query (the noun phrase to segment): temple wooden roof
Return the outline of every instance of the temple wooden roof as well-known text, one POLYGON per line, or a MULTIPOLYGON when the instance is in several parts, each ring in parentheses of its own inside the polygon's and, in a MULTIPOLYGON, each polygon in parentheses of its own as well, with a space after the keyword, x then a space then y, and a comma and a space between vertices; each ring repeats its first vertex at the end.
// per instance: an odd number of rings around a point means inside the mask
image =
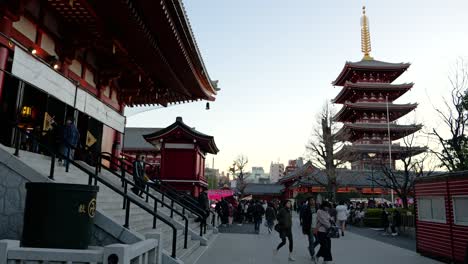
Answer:
POLYGON ((407 70, 410 65, 409 63, 391 63, 375 60, 362 60, 357 62, 351 62, 347 61, 344 66, 340 74, 332 84, 336 86, 342 86, 348 81, 352 81, 354 75, 356 71, 367 72, 378 72, 383 74, 387 74, 390 82, 391 82, 400 76, 403 72, 407 70))
POLYGON ((47 5, 59 18, 67 30, 64 34, 63 39, 66 44, 61 53, 66 54, 66 48, 90 48, 94 50, 101 62, 100 69, 100 78, 114 81, 120 91, 121 101, 130 106, 159 104, 165 106, 172 103, 202 100, 215 100, 217 89, 216 84, 210 79, 194 36, 182 2, 178 0, 164 0, 160 1, 142 0, 125 0, 121 1, 105 0, 94 1, 88 0, 47 0, 47 5))
MULTIPOLYGON (((387 108, 386 103, 382 102, 359 102, 355 103, 345 103, 341 109, 333 118, 335 121, 344 122, 348 121, 353 122, 362 116, 356 112, 363 112, 367 111, 376 112, 382 112, 386 114, 387 108)), ((392 103, 387 105, 390 113, 389 121, 393 121, 403 116, 416 108, 418 104, 394 104, 392 103)))
POLYGON ((188 143, 192 143, 196 142, 204 152, 214 154, 218 153, 219 151, 214 140, 214 137, 202 133, 190 127, 184 123, 181 117, 177 117, 176 122, 165 128, 155 131, 151 134, 143 135, 144 139, 154 145, 159 144, 160 140, 167 142, 173 141, 179 143, 185 140, 188 143))
MULTIPOLYGON (((340 160, 350 161, 361 160, 363 157, 363 155, 367 155, 367 153, 376 153, 381 155, 379 156, 385 156, 389 154, 388 144, 355 144, 351 145, 345 145, 341 150, 336 153, 336 158, 340 160)), ((391 150, 393 159, 400 159, 405 157, 414 156, 422 153, 428 150, 424 147, 413 147, 409 148, 398 144, 393 144, 391 150)))
POLYGON ((157 131, 161 130, 161 128, 151 128, 131 127, 125 127, 124 140, 122 148, 123 151, 157 151, 154 146, 144 139, 144 135, 153 133, 157 131))
MULTIPOLYGON (((388 127, 387 123, 356 123, 352 124, 344 124, 342 128, 334 136, 339 140, 344 141, 354 141, 361 138, 365 132, 369 133, 369 134, 377 132, 378 133, 388 133, 388 127)), ((414 133, 422 128, 422 125, 401 125, 390 123, 390 129, 391 139, 396 140, 414 133)))
POLYGON ((389 96, 388 101, 392 102, 398 98, 409 90, 413 87, 414 83, 393 84, 387 83, 365 82, 359 82, 355 83, 346 81, 343 87, 340 92, 332 101, 333 103, 342 104, 348 101, 350 102, 354 102, 362 97, 358 92, 375 93, 382 93, 389 96))

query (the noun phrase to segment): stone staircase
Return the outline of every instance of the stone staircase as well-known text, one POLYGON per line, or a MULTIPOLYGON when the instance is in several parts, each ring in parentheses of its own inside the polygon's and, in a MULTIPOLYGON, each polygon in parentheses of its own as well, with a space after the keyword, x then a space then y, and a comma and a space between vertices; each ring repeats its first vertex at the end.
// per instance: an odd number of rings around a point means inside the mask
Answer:
MULTIPOLYGON (((192 263, 203 253, 209 243, 214 237, 214 229, 208 226, 206 234, 201 238, 199 235, 200 229, 200 224, 194 221, 195 219, 186 211, 188 217, 189 225, 187 249, 184 249, 184 227, 185 221, 178 215, 174 213, 173 218, 170 217, 171 209, 165 206, 163 207, 158 202, 158 215, 174 224, 177 228, 177 258, 187 264, 192 263)), ((156 225, 156 229, 152 229, 153 223, 153 216, 135 204, 131 204, 129 227, 132 230, 143 235, 147 233, 156 231, 161 234, 161 242, 163 249, 163 254, 169 256, 172 249, 172 228, 158 219, 156 225)), ((125 222, 125 210, 122 209, 123 205, 123 197, 109 188, 98 182, 99 190, 97 197, 97 210, 110 217, 116 224, 123 225, 125 222)), ((81 184, 87 184, 89 177, 85 172, 71 165, 70 164, 69 173, 65 172, 65 167, 61 166, 56 162, 54 177, 55 182, 81 184)), ((24 163, 40 173, 45 177, 49 176, 50 171, 51 157, 24 151, 20 151, 19 158, 24 163)), ((99 175, 106 180, 122 190, 120 178, 103 168, 99 175)), ((149 198, 147 206, 150 210, 154 210, 154 200, 149 198)), ((95 168, 90 166, 83 162, 77 162, 94 173, 95 168)), ((161 194, 151 189, 151 193, 161 200, 161 194)), ((1 148, 7 149, 11 153, 15 152, 13 149, 0 145, 1 148)), ((170 205, 171 201, 169 197, 165 197, 164 202, 170 205)), ((132 194, 135 199, 139 199, 144 202, 146 200, 132 194)))

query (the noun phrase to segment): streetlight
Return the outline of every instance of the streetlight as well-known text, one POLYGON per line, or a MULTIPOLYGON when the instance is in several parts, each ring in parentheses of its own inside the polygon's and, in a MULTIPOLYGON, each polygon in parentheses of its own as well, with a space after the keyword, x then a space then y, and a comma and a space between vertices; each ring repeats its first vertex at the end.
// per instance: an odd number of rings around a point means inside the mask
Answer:
POLYGON ((369 153, 367 154, 371 160, 371 180, 372 188, 371 186, 372 194, 372 199, 374 202, 375 205, 374 187, 374 179, 373 168, 374 170, 373 164, 373 160, 376 155, 376 153, 369 153))

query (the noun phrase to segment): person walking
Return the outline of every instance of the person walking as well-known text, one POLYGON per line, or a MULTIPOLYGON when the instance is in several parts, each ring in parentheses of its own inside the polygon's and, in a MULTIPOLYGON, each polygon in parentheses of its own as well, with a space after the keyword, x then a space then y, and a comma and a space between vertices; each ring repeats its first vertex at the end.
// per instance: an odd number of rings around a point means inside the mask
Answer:
POLYGON ((344 202, 345 201, 340 201, 338 206, 336 207, 337 217, 336 215, 338 226, 341 230, 341 235, 344 236, 345 227, 346 225, 346 221, 348 218, 348 211, 347 207, 344 202))
POLYGON ((382 225, 384 233, 381 235, 388 235, 389 221, 389 216, 388 212, 387 212, 385 207, 382 207, 381 218, 382 225))
POLYGON ((142 197, 143 191, 145 186, 144 177, 144 156, 142 155, 137 155, 137 158, 134 160, 133 165, 133 177, 135 186, 130 189, 137 195, 141 197, 142 197))
POLYGON ((263 215, 265 214, 265 211, 260 201, 257 201, 254 206, 253 215, 254 225, 255 231, 258 235, 260 232, 260 226, 262 222, 263 215))
POLYGON ((239 202, 237 210, 238 214, 238 221, 239 221, 238 225, 241 226, 243 224, 244 214, 244 202, 242 201, 240 202, 239 202))
POLYGON ((309 197, 308 202, 306 207, 304 207, 301 213, 302 223, 302 230, 304 234, 308 236, 309 245, 308 247, 311 258, 313 262, 316 262, 315 252, 315 248, 319 243, 318 239, 314 233, 317 223, 317 216, 315 199, 313 197, 309 197))
POLYGON ((77 128, 70 118, 66 121, 66 125, 64 129, 63 136, 63 154, 66 158, 64 164, 65 168, 69 166, 69 160, 73 160, 75 150, 77 147, 79 142, 80 136, 79 132, 77 128))
POLYGON ((280 238, 281 238, 281 242, 274 251, 274 255, 276 255, 281 247, 283 247, 286 243, 286 238, 288 239, 289 245, 289 261, 295 261, 295 258, 293 256, 293 247, 292 224, 292 214, 291 209, 292 205, 290 200, 285 200, 283 203, 283 207, 279 211, 277 217, 279 228, 278 227, 280 238))
POLYGON ((317 212, 317 224, 316 231, 320 246, 319 250, 316 256, 315 261, 316 263, 321 256, 323 259, 323 264, 330 263, 332 261, 331 246, 331 239, 327 236, 327 232, 331 225, 332 218, 328 212, 330 209, 330 203, 324 200, 320 206, 317 212))
POLYGON ((392 233, 392 236, 396 236, 399 234, 399 230, 401 225, 401 214, 399 210, 395 209, 393 212, 393 217, 391 229, 392 233))
POLYGON ((274 208, 272 203, 268 203, 268 205, 265 213, 266 223, 267 221, 267 226, 269 234, 271 234, 272 230, 273 230, 274 222, 276 218, 276 212, 274 208))
POLYGON ((209 215, 210 209, 208 195, 205 189, 202 189, 198 197, 198 202, 199 206, 203 211, 204 212, 202 216, 203 218, 204 219, 200 219, 196 218, 200 221, 206 221, 209 215))

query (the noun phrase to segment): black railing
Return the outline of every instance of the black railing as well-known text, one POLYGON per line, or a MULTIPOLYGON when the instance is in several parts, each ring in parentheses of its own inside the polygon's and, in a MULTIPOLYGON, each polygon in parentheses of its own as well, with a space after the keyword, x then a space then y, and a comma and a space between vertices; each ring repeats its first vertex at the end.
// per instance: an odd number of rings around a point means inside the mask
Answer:
MULTIPOLYGON (((155 184, 145 183, 145 186, 148 193, 150 193, 149 188, 161 194, 161 205, 165 206, 170 207, 171 211, 171 218, 175 210, 174 205, 175 204, 179 205, 182 209, 182 214, 185 214, 186 210, 197 216, 200 221, 200 236, 203 236, 204 232, 206 235, 206 212, 198 206, 198 203, 193 197, 189 196, 191 198, 181 196, 185 194, 179 192, 171 186, 170 186, 158 180, 155 184), (171 205, 169 206, 164 201, 165 195, 171 199, 171 205)), ((121 172, 121 177, 124 178, 126 174, 133 177, 132 173, 127 167, 133 166, 133 164, 126 164, 124 160, 117 158, 108 152, 102 152, 101 157, 105 159, 115 166, 120 168, 121 172), (118 161, 119 163, 114 162, 118 161)), ((117 172, 112 172, 115 174, 117 172)), ((145 198, 148 199, 148 196, 145 198)))
MULTIPOLYGON (((20 137, 22 135, 36 140, 39 145, 51 155, 51 165, 49 179, 54 180, 55 162, 56 157, 62 158, 80 170, 89 175, 88 184, 92 184, 94 178, 94 185, 99 182, 124 198, 126 202, 125 222, 124 227, 129 228, 130 204, 132 203, 139 207, 150 214, 156 219, 158 219, 172 228, 172 249, 171 256, 176 259, 177 237, 177 229, 174 224, 157 214, 157 204, 156 199, 153 211, 150 209, 140 200, 128 195, 127 188, 123 191, 116 187, 111 183, 100 177, 99 178, 98 169, 93 171, 86 168, 72 159, 55 150, 51 147, 41 142, 39 138, 25 131, 14 124, 12 126, 15 131, 15 149, 14 156, 20 157, 19 153, 20 137)), ((126 187, 128 184, 132 185, 133 183, 126 179, 122 179, 126 187)), ((186 222, 186 232, 187 234, 188 220, 184 215, 186 222)), ((99 155, 96 161, 100 163, 100 159, 99 155)))
MULTIPOLYGON (((178 215, 183 219, 185 223, 184 228, 185 231, 184 236, 184 248, 187 249, 188 233, 188 219, 186 215, 174 209, 173 203, 170 205, 161 200, 149 192, 148 188, 141 188, 133 182, 125 177, 125 175, 119 174, 110 167, 107 167, 102 164, 102 159, 108 160, 111 165, 118 165, 112 159, 108 159, 107 153, 102 154, 98 154, 88 151, 89 153, 98 157, 96 169, 99 173, 103 167, 108 172, 120 179, 124 184, 124 192, 127 193, 128 191, 128 184, 134 188, 138 191, 147 196, 145 200, 148 203, 150 197, 154 202, 154 209, 157 213, 158 202, 162 207, 171 207, 171 213, 170 217, 173 218, 174 213, 178 215)), ((124 196, 123 202, 124 204, 123 209, 128 210, 128 202, 124 196)), ((153 228, 156 228, 156 217, 154 217, 153 222, 153 228)), ((125 225, 129 225, 127 219, 125 225)))

